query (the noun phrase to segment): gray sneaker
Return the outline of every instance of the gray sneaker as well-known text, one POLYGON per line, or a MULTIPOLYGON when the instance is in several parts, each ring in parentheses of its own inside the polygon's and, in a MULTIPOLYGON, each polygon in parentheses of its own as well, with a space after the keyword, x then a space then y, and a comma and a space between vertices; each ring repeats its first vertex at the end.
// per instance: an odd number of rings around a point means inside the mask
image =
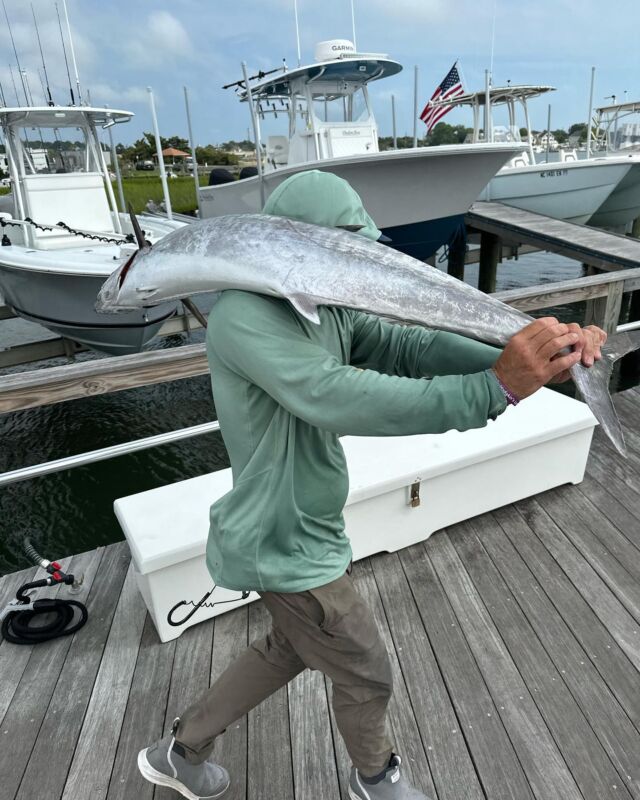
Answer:
POLYGON ((357 769, 352 766, 348 790, 351 800, 430 800, 427 796, 409 785, 400 773, 401 757, 393 754, 384 776, 375 784, 366 783, 357 769))
POLYGON ((222 796, 229 787, 230 781, 227 771, 217 764, 207 761, 197 765, 190 764, 174 750, 176 719, 171 733, 138 754, 138 767, 143 777, 152 783, 174 789, 189 800, 213 800, 222 796))

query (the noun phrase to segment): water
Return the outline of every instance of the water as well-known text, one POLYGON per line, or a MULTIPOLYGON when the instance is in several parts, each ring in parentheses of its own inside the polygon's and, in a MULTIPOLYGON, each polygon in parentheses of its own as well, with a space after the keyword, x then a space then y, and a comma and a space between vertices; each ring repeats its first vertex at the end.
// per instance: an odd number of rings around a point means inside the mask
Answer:
MULTIPOLYGON (((12 485, 0 491, 0 574, 28 567, 21 545, 25 534, 43 556, 52 560, 124 539, 112 509, 116 498, 227 467, 228 459, 219 432, 12 485)), ((208 376, 193 378, 12 413, 0 417, 0 473, 9 470, 216 419, 208 376)), ((550 253, 524 255, 519 261, 504 262, 498 269, 498 290, 579 277, 583 273, 579 263, 550 253)), ((3 347, 33 338, 33 328, 20 321, 0 325, 3 347)), ((583 303, 568 307, 542 311, 569 321, 583 319, 583 303)), ((203 331, 154 342, 154 348, 169 347, 203 340, 203 331)), ((467 282, 477 285, 478 265, 471 265, 466 270, 467 282)), ((77 359, 94 358, 93 354, 81 354, 77 359)), ((61 359, 49 364, 66 363, 61 359)), ((43 333, 36 329, 36 338, 43 333)))

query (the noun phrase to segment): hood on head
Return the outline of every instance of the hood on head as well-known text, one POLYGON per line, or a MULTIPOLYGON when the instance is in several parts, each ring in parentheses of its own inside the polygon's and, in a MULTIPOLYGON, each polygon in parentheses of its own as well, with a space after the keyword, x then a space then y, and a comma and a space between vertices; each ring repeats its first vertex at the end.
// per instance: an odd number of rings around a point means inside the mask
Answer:
POLYGON ((300 221, 327 227, 337 227, 358 226, 357 232, 374 241, 379 239, 382 234, 366 211, 360 197, 347 181, 331 173, 318 170, 310 170, 294 174, 278 186, 268 199, 263 209, 264 214, 286 217, 300 221))

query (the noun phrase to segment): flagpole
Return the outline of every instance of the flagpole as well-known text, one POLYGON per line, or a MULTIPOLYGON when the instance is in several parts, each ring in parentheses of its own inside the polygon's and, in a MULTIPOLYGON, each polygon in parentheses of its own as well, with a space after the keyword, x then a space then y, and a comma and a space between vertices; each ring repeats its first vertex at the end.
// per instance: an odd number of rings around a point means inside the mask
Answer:
POLYGON ((417 132, 418 110, 418 67, 416 64, 414 67, 414 120, 413 143, 413 147, 416 148, 417 146, 417 132))

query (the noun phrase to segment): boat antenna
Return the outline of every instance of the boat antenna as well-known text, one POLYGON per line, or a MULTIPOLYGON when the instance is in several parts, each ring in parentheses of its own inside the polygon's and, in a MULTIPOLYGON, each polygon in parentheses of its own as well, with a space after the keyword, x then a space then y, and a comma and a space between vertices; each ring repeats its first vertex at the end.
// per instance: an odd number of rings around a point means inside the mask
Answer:
POLYGON ((297 54, 298 66, 302 65, 301 64, 301 56, 300 37, 298 16, 297 1, 298 0, 294 0, 294 11, 296 34, 297 50, 297 54))
POLYGON ((16 61, 17 67, 21 77, 22 85, 26 101, 29 105, 29 100, 28 98, 24 80, 23 73, 20 63, 13 35, 6 7, 5 0, 2 0, 3 7, 7 25, 11 40, 16 61))
POLYGON ((31 8, 41 57, 44 76, 45 80, 43 84, 43 93, 44 91, 44 86, 46 83, 46 91, 45 96, 47 99, 48 106, 53 106, 54 104, 49 84, 49 82, 40 36, 33 3, 31 3, 31 8))
POLYGON ((34 106, 33 100, 33 96, 31 91, 27 73, 24 69, 22 72, 23 78, 26 88, 28 100, 28 104, 34 106))
POLYGON ((82 104, 80 85, 78 70, 76 61, 72 35, 70 25, 66 2, 66 0, 62 0, 64 13, 65 17, 70 48, 76 83, 78 98, 78 102, 82 104))
POLYGON ((490 85, 493 85, 493 68, 494 60, 495 38, 496 23, 497 5, 497 0, 494 0, 494 5, 492 27, 491 49, 490 60, 490 66, 489 75, 490 85))
POLYGON ((58 4, 56 1, 55 6, 58 20, 61 39, 68 81, 71 99, 71 105, 75 106, 75 100, 72 86, 66 49, 62 28, 58 4))
POLYGON ((356 34, 355 21, 354 4, 354 0, 351 0, 351 9, 352 27, 353 43, 355 51, 357 52, 356 34))

